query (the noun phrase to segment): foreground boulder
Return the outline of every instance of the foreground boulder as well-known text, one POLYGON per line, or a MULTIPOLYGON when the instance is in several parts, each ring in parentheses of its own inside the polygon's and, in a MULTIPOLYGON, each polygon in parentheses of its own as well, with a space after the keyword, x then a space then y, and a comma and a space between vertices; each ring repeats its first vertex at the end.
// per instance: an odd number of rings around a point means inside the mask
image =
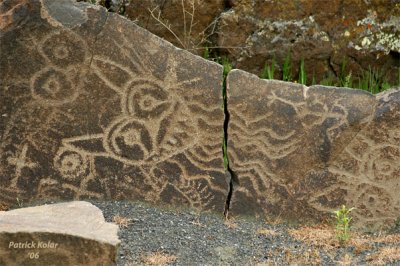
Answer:
POLYGON ((228 76, 228 99, 230 116, 228 149, 231 167, 239 181, 232 195, 231 210, 232 214, 266 215, 273 219, 280 219, 288 221, 314 222, 331 219, 330 213, 344 204, 350 207, 357 207, 353 212, 355 225, 376 227, 391 226, 400 215, 400 90, 392 90, 374 96, 364 91, 330 87, 316 86, 308 87, 298 84, 276 81, 262 80, 251 74, 235 69, 228 76))
POLYGON ((17 197, 26 201, 39 198, 77 199, 82 198, 111 199, 135 199, 176 204, 223 212, 228 189, 221 153, 221 137, 223 129, 224 115, 221 107, 222 67, 175 47, 118 15, 107 12, 104 8, 70 0, 54 1, 19 1, 3 1, 0 10, 1 47, 0 62, 1 72, 0 99, 0 202, 14 203, 17 197))
POLYGON ((120 242, 117 235, 118 231, 118 225, 105 222, 104 218, 100 209, 89 203, 77 201, 75 202, 63 203, 18 209, 5 212, 0 212, 0 265, 54 265, 58 264, 67 265, 116 265, 117 250, 120 242))

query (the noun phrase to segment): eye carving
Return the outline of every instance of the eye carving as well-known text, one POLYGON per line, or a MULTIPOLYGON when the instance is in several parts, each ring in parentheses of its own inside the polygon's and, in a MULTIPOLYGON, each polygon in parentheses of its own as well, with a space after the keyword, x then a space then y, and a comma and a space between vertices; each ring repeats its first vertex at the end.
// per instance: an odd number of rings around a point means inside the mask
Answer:
POLYGON ((152 148, 152 143, 149 131, 147 129, 143 124, 130 117, 123 117, 120 119, 113 122, 107 130, 103 140, 103 144, 107 152, 113 155, 117 159, 128 162, 133 161, 139 161, 148 158, 152 148))
POLYGON ((138 80, 131 83, 126 93, 123 101, 123 105, 125 113, 135 116, 142 119, 156 119, 161 117, 171 106, 171 104, 168 100, 168 92, 159 85, 153 82, 146 80, 138 80))
POLYGON ((51 35, 43 42, 42 49, 44 55, 50 62, 56 66, 63 68, 67 67, 71 65, 78 64, 84 62, 86 54, 85 51, 85 47, 82 41, 77 38, 71 33, 64 31, 66 32, 58 32, 51 35))
POLYGON ((31 90, 32 96, 36 99, 49 104, 57 105, 72 101, 76 98, 78 92, 68 76, 62 72, 58 70, 51 67, 48 67, 36 73, 32 80, 31 90))

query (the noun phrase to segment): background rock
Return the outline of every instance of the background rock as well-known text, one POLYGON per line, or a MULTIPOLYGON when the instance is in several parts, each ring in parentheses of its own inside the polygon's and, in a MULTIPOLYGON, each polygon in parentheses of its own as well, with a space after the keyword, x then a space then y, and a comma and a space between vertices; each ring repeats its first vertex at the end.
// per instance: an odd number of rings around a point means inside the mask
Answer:
POLYGON ((85 202, 71 202, 18 209, 6 212, 0 212, 0 265, 55 265, 61 263, 65 265, 116 265, 117 248, 120 242, 118 238, 118 226, 114 224, 106 223, 100 209, 89 203, 85 202))
POLYGON ((27 201, 43 198, 80 199, 85 198, 108 199, 138 199, 153 202, 162 202, 223 212, 228 191, 221 153, 221 136, 223 129, 224 114, 222 108, 222 67, 215 63, 202 59, 175 47, 129 21, 100 7, 81 2, 64 0, 60 1, 6 1, 1 4, 2 29, 0 43, 0 66, 1 70, 0 105, 1 116, 0 133, 0 202, 12 203, 18 198, 27 201))
POLYGON ((351 72, 355 79, 370 67, 377 69, 384 74, 391 84, 397 84, 400 64, 400 2, 396 0, 374 0, 370 1, 356 0, 347 1, 335 0, 329 1, 311 0, 272 0, 264 1, 252 0, 202 1, 192 0, 176 1, 172 0, 130 1, 115 0, 117 1, 99 1, 104 5, 109 6, 111 11, 123 7, 123 14, 143 27, 178 46, 189 50, 194 53, 202 55, 206 46, 216 48, 211 50, 212 57, 227 55, 235 67, 259 75, 266 63, 270 64, 274 57, 278 64, 275 78, 281 79, 284 58, 290 54, 293 62, 292 71, 293 79, 297 80, 300 59, 304 58, 306 71, 310 85, 313 75, 318 82, 329 76, 340 78, 342 62, 347 62, 346 75, 351 72), (170 27, 162 26, 159 21, 153 18, 149 10, 160 10, 160 20, 170 27), (189 30, 192 18, 193 13, 193 27, 189 30))
POLYGON ((230 166, 238 178, 239 184, 235 184, 230 210, 231 214, 265 215, 272 219, 297 222, 321 222, 330 218, 330 213, 344 204, 349 207, 356 207, 354 221, 357 226, 370 226, 376 228, 390 226, 400 215, 400 199, 397 194, 400 184, 399 124, 400 110, 398 104, 400 92, 395 90, 375 96, 363 91, 331 87, 315 86, 308 87, 292 83, 276 81, 262 80, 251 74, 238 70, 233 70, 228 76, 227 85, 229 111, 230 115, 228 147, 230 166))

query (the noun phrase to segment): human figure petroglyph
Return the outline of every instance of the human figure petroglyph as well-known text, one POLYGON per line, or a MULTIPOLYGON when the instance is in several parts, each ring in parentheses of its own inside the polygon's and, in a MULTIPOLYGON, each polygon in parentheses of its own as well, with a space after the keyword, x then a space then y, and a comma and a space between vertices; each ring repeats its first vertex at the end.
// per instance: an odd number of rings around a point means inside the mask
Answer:
POLYGON ((17 182, 21 175, 24 168, 27 168, 32 169, 38 166, 37 164, 31 161, 30 161, 29 157, 27 157, 28 148, 29 148, 28 144, 24 144, 19 154, 13 157, 8 157, 7 159, 8 163, 15 166, 15 175, 13 179, 12 180, 11 186, 13 187, 17 187, 17 182))

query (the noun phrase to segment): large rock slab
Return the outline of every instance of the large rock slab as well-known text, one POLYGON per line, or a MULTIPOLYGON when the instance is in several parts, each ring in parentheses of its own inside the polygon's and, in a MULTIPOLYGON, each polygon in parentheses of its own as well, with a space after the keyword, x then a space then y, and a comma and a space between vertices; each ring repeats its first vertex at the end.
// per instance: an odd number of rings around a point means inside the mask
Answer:
POLYGON ((284 220, 303 222, 318 222, 330 218, 330 212, 344 204, 350 207, 356 207, 354 220, 357 225, 373 224, 377 226, 394 221, 400 214, 400 198, 398 194, 400 183, 400 154, 399 150, 400 92, 395 90, 374 96, 364 91, 330 87, 316 86, 307 87, 302 85, 271 80, 262 80, 251 74, 235 69, 228 76, 228 105, 230 114, 228 148, 230 166, 237 176, 240 184, 236 185, 233 193, 230 212, 234 214, 266 215, 273 219, 278 217, 284 220))
POLYGON ((28 200, 42 198, 78 199, 85 198, 110 199, 132 199, 188 205, 206 210, 223 211, 228 190, 221 152, 221 137, 223 129, 224 114, 221 107, 222 67, 175 47, 118 15, 106 12, 104 8, 70 0, 54 1, 19 1, 3 1, 0 10, 1 47, 0 52, 0 118, 0 202, 15 202, 16 197, 28 200))
POLYGON ((87 202, 76 201, 72 202, 47 205, 25 208, 4 212, 0 212, 0 265, 56 265, 62 263, 62 265, 116 265, 117 250, 120 242, 118 238, 118 226, 110 223, 106 223, 100 209, 87 202))

